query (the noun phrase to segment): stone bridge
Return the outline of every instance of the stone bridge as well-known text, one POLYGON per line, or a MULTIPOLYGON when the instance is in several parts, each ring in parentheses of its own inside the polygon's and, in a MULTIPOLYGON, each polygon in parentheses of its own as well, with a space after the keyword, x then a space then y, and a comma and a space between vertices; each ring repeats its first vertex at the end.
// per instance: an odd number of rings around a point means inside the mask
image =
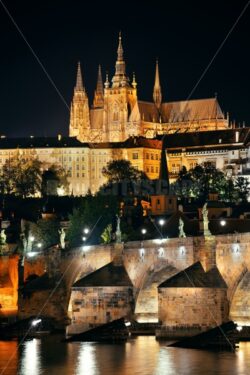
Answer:
MULTIPOLYGON (((224 235, 205 237, 195 237, 147 240, 143 242, 130 242, 123 244, 117 244, 93 246, 86 246, 75 249, 63 255, 57 250, 52 251, 49 257, 40 257, 26 261, 24 275, 25 279, 31 274, 43 275, 45 269, 50 274, 57 274, 60 285, 51 296, 52 303, 47 303, 43 313, 49 315, 53 314, 61 317, 71 313, 68 309, 72 285, 78 280, 112 261, 117 252, 121 252, 123 263, 134 287, 135 309, 135 317, 140 322, 158 322, 158 299, 157 286, 164 281, 198 261, 202 263, 203 269, 207 271, 216 265, 228 286, 227 293, 230 309, 230 318, 243 325, 250 325, 250 233, 240 234, 224 235), (61 306, 59 311, 57 306, 61 306)), ((23 301, 19 310, 21 318, 30 314, 35 315, 40 306, 45 302, 50 294, 40 293, 36 300, 27 302, 23 301)))

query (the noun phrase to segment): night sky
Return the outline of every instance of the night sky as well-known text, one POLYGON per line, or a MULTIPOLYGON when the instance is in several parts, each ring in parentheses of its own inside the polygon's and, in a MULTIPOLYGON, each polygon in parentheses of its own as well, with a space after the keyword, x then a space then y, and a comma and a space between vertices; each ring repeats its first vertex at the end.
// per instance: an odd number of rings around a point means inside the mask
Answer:
MULTIPOLYGON (((248 1, 181 1, 102 1, 71 0, 3 1, 69 106, 75 82, 77 60, 81 60, 85 85, 91 104, 96 80, 98 63, 102 65, 103 77, 106 70, 113 76, 115 63, 119 29, 122 31, 125 57, 128 75, 135 71, 138 84, 138 93, 139 99, 151 101, 156 56, 159 58, 161 84, 165 101, 182 100, 186 99, 248 1)), ((0 133, 9 136, 52 136, 59 133, 68 135, 69 110, 52 85, 0 4, 0 112, 0 133)), ((241 123, 245 120, 250 127, 249 92, 249 80, 250 54, 249 35, 250 5, 191 98, 201 98, 212 97, 217 93, 222 110, 230 113, 230 117, 241 123)))

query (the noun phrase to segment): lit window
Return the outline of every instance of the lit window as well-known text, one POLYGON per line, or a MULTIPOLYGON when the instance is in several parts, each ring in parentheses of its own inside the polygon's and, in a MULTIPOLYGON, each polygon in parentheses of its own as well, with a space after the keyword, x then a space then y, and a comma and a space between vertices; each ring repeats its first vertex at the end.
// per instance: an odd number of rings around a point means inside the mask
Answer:
POLYGON ((132 153, 132 159, 138 159, 138 153, 132 153))

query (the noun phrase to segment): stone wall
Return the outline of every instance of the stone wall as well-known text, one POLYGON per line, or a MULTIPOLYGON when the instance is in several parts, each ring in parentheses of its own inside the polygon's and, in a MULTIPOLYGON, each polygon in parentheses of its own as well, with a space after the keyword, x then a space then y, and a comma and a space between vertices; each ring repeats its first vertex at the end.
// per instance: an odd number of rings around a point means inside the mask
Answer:
POLYGON ((69 335, 82 332, 90 328, 113 321, 122 317, 131 316, 133 309, 133 288, 129 287, 110 287, 91 287, 73 288, 71 295, 70 305, 71 311, 71 325, 67 329, 67 335, 69 335))
POLYGON ((18 306, 18 263, 19 259, 18 255, 13 255, 11 256, 1 256, 0 259, 0 317, 5 317, 14 316, 17 314, 18 306))
POLYGON ((195 334, 199 331, 204 331, 218 325, 228 320, 228 306, 226 289, 206 288, 159 288, 159 322, 163 325, 161 332, 157 332, 159 336, 178 337, 191 335, 195 334))

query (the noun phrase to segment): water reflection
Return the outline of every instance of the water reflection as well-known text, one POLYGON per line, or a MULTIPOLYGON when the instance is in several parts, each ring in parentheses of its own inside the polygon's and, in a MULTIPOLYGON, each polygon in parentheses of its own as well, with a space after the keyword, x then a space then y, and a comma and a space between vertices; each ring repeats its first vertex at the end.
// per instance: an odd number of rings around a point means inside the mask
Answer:
POLYGON ((242 343, 236 353, 224 352, 215 352, 167 347, 166 343, 156 341, 154 337, 144 336, 132 338, 127 342, 122 344, 73 343, 62 342, 60 338, 52 336, 46 338, 29 340, 19 346, 17 341, 0 342, 0 375, 42 375, 46 374, 53 375, 142 375, 236 375, 249 375, 250 363, 250 343, 242 343))
POLYGON ((95 347, 93 343, 85 343, 80 347, 79 354, 77 364, 76 374, 79 375, 84 375, 82 374, 91 375, 99 375, 99 371, 97 367, 96 368, 97 364, 96 352, 95 347))
POLYGON ((37 375, 41 373, 41 352, 40 347, 41 343, 39 339, 33 339, 27 341, 23 344, 24 348, 21 355, 20 367, 19 374, 22 375, 27 375, 25 374, 33 375, 37 375))

